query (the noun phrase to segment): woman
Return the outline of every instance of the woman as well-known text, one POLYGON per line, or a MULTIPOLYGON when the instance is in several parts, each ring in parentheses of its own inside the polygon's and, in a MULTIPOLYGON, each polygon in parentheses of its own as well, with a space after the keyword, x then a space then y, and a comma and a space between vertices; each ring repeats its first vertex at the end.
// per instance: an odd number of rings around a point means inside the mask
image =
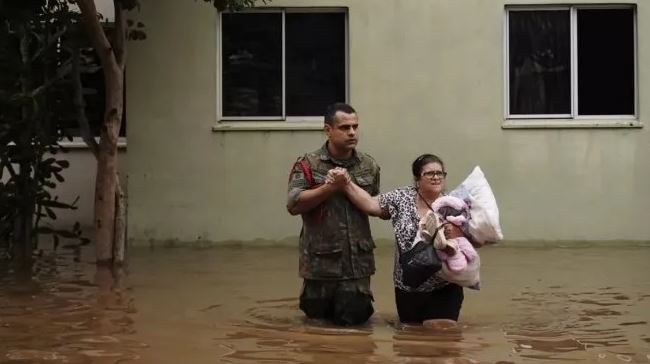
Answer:
MULTIPOLYGON (((426 325, 435 324, 433 320, 446 319, 457 322, 464 296, 462 287, 445 281, 434 274, 427 281, 415 288, 405 285, 402 280, 402 271, 398 263, 399 251, 405 252, 412 248, 420 219, 430 211, 432 202, 444 194, 446 174, 443 161, 437 156, 430 154, 422 154, 411 164, 415 184, 372 197, 360 187, 353 183, 349 183, 344 190, 353 203, 360 209, 370 215, 392 220, 396 242, 396 249, 394 269, 395 299, 400 322, 409 323, 422 323, 426 325)), ((463 236, 462 230, 452 224, 446 224, 444 229, 446 238, 463 236)))

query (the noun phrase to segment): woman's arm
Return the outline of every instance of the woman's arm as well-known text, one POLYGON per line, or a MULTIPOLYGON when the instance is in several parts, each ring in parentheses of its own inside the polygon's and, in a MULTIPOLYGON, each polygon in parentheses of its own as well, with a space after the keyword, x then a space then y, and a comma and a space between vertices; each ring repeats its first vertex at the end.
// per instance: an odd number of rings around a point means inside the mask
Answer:
POLYGON ((381 209, 378 196, 373 197, 366 191, 354 183, 353 182, 349 182, 344 189, 344 191, 348 197, 356 207, 368 215, 383 218, 388 218, 389 216, 388 212, 381 209))

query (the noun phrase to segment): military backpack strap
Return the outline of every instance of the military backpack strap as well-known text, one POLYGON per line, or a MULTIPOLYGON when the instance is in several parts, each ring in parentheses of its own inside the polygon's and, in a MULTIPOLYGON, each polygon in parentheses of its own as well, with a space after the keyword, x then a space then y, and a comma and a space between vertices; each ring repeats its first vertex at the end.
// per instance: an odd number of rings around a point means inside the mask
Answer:
POLYGON ((303 173, 310 189, 314 188, 315 184, 312 172, 310 167, 306 159, 301 159, 298 163, 300 168, 302 169, 303 173))
POLYGON ((302 170, 303 174, 310 190, 318 187, 322 185, 323 184, 318 184, 315 182, 311 168, 308 162, 305 158, 302 158, 297 161, 294 165, 294 167, 297 166, 302 170))
POLYGON ((295 162, 291 171, 289 175, 289 182, 291 181, 292 173, 292 172, 298 168, 302 171, 305 179, 308 185, 308 189, 311 189, 314 184, 313 175, 310 168, 308 163, 304 157, 298 157, 297 161, 295 162))
MULTIPOLYGON (((304 177, 309 189, 313 189, 318 187, 322 185, 315 182, 311 168, 306 158, 300 158, 294 163, 294 168, 298 167, 303 173, 304 177)), ((309 217, 308 218, 317 224, 319 224, 323 221, 325 214, 325 210, 322 203, 316 207, 310 212, 305 215, 309 217)))

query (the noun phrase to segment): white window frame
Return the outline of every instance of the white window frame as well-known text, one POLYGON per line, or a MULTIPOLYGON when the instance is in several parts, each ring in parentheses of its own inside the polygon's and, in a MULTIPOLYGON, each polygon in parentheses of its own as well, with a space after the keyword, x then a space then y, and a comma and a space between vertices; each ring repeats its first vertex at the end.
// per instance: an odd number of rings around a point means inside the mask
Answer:
POLYGON ((600 4, 598 5, 552 5, 548 6, 538 5, 507 5, 504 9, 503 35, 504 47, 504 121, 503 128, 567 128, 586 127, 590 128, 601 127, 642 127, 643 125, 639 120, 638 49, 637 6, 628 4, 600 4), (571 77, 570 85, 571 89, 571 114, 510 114, 510 94, 509 33, 509 13, 516 11, 552 11, 559 10, 569 11, 570 23, 570 55, 571 77), (580 115, 578 108, 578 38, 577 33, 578 11, 585 9, 629 9, 633 11, 634 82, 635 95, 634 95, 635 111, 633 115, 580 115))
POLYGON ((285 26, 285 18, 287 13, 344 13, 344 23, 345 95, 345 102, 349 102, 349 25, 348 9, 343 7, 289 7, 285 8, 261 8, 244 10, 237 13, 282 13, 282 116, 252 116, 240 117, 224 116, 222 108, 222 97, 223 93, 222 82, 222 41, 222 14, 227 12, 219 12, 217 18, 217 47, 216 68, 217 72, 216 79, 217 98, 216 103, 216 115, 217 122, 213 129, 214 131, 235 130, 272 130, 276 129, 287 130, 323 130, 323 116, 319 115, 307 116, 286 116, 286 77, 285 68, 286 64, 285 57, 286 53, 285 42, 286 37, 285 26))

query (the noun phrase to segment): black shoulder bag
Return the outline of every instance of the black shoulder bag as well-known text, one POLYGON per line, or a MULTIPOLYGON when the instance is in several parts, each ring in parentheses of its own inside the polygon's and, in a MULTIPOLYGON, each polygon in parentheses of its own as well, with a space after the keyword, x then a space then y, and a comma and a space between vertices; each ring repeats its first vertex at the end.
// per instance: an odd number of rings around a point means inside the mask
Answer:
MULTIPOLYGON (((403 252, 398 246, 399 257, 399 261, 402 271, 402 282, 409 287, 415 288, 419 286, 442 268, 442 263, 434 250, 432 242, 428 242, 420 240, 410 250, 403 252)), ((434 234, 434 239, 439 230, 438 228, 434 234)))
POLYGON ((442 268, 442 263, 440 259, 437 255, 433 247, 433 242, 438 233, 445 224, 441 224, 434 233, 430 243, 423 240, 418 241, 410 250, 403 252, 398 244, 399 262, 402 272, 402 282, 409 287, 415 288, 419 286, 442 268))

